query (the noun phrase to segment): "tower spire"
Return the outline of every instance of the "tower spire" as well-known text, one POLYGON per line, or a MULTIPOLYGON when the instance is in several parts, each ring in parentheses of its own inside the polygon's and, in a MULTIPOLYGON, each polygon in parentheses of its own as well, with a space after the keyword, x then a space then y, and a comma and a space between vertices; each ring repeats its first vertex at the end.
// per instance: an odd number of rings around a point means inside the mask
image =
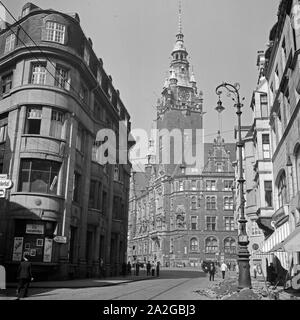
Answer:
POLYGON ((181 19, 182 11, 181 0, 179 0, 179 23, 178 30, 178 34, 182 34, 182 17, 181 19))

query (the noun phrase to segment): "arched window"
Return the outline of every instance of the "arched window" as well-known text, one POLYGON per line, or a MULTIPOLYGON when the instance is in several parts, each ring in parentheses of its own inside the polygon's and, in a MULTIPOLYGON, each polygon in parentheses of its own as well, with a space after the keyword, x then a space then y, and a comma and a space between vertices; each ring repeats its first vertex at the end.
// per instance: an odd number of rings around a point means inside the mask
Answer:
POLYGON ((196 238, 192 238, 190 241, 190 251, 198 251, 198 240, 196 238))
POLYGON ((235 254, 236 252, 236 243, 235 239, 231 238, 226 238, 224 241, 224 252, 228 254, 235 254))
POLYGON ((277 183, 278 197, 278 204, 280 209, 284 204, 286 204, 287 200, 287 196, 286 181, 286 176, 285 171, 283 171, 280 176, 277 183))
POLYGON ((300 192, 300 145, 298 145, 298 146, 295 153, 295 158, 296 172, 297 188, 298 192, 300 192))
POLYGON ((218 242, 216 238, 214 237, 210 237, 205 240, 205 249, 206 253, 216 253, 218 250, 218 242))

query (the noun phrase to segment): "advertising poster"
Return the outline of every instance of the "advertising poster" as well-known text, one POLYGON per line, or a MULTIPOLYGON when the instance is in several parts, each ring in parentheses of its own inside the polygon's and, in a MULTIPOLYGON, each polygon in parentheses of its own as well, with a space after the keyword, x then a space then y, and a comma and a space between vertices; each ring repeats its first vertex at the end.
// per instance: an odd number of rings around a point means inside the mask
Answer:
POLYGON ((22 257, 23 245, 23 237, 15 237, 14 240, 13 252, 13 256, 12 260, 15 261, 21 261, 22 257))
POLYGON ((46 262, 51 262, 52 250, 52 245, 53 241, 54 240, 50 239, 45 238, 44 247, 44 254, 43 261, 46 262))

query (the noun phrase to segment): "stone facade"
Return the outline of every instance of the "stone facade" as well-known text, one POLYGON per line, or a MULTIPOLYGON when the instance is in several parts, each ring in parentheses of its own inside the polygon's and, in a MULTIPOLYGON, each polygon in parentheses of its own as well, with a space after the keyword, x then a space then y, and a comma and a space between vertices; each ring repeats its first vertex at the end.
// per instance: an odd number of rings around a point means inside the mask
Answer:
POLYGON ((157 125, 158 133, 154 140, 157 141, 156 152, 149 156, 149 162, 145 168, 145 172, 134 172, 131 181, 131 190, 129 205, 128 259, 133 262, 158 261, 165 266, 190 266, 199 267, 204 260, 217 261, 225 260, 236 265, 237 227, 233 218, 233 202, 231 186, 234 179, 234 170, 231 165, 234 160, 234 144, 225 144, 219 133, 213 143, 205 144, 203 140, 197 141, 197 134, 202 133, 203 127, 202 92, 198 90, 193 72, 190 72, 188 56, 183 40, 184 36, 179 22, 179 31, 176 37, 176 42, 173 50, 169 76, 166 80, 163 88, 162 95, 157 104, 157 125), (182 157, 178 162, 178 155, 186 155, 197 148, 202 151, 197 155, 201 160, 192 164, 182 157), (165 161, 164 155, 170 156, 169 161, 165 161), (173 140, 169 139, 168 134, 173 135, 173 140))
POLYGON ((9 278, 14 277, 16 269, 24 252, 29 252, 33 265, 35 277, 51 279, 74 277, 99 276, 100 259, 103 258, 103 269, 108 274, 119 274, 120 265, 126 258, 129 185, 131 165, 101 165, 97 152, 101 142, 96 140, 97 133, 100 129, 109 127, 117 133, 119 129, 119 121, 125 124, 130 132, 130 117, 120 98, 119 93, 112 85, 112 78, 104 72, 102 60, 97 58, 93 50, 91 39, 86 38, 80 26, 79 17, 76 13, 72 16, 52 10, 44 10, 29 3, 23 7, 22 15, 16 23, 7 26, 0 33, 0 65, 2 84, 0 107, 0 173, 5 174, 13 182, 13 186, 0 201, 0 263, 6 266, 9 278))

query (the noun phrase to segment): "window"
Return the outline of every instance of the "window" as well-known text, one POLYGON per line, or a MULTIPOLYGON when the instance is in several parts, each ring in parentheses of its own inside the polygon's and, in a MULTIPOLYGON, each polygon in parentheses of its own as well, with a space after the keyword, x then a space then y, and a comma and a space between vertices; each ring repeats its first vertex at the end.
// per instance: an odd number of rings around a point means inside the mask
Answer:
POLYGON ((0 125, 0 143, 4 143, 6 141, 7 135, 7 124, 2 124, 4 125, 0 125))
POLYGON ((170 240, 170 252, 168 253, 172 254, 174 250, 174 240, 172 237, 170 240))
POLYGON ((198 251, 198 240, 196 238, 192 238, 190 241, 190 251, 198 251))
POLYGON ((262 138, 263 154, 263 158, 266 159, 270 159, 271 156, 270 151, 270 141, 269 134, 262 134, 262 138))
POLYGON ((191 208, 192 210, 196 210, 197 208, 197 197, 195 196, 191 196, 191 208))
POLYGON ((216 238, 212 237, 211 237, 205 240, 205 252, 208 253, 216 253, 218 250, 218 243, 216 238))
POLYGON ((90 58, 90 54, 88 49, 85 45, 84 50, 84 61, 85 61, 88 66, 89 64, 90 58))
POLYGON ((69 74, 68 70, 63 67, 59 66, 56 66, 55 77, 55 86, 57 86, 63 89, 69 90, 70 88, 69 78, 69 74))
POLYGON ((12 87, 12 75, 14 74, 10 73, 9 74, 2 76, 2 94, 4 94, 9 93, 12 87))
POLYGON ((79 125, 78 127, 76 141, 76 148, 78 151, 82 151, 83 149, 83 141, 84 135, 83 130, 79 125))
POLYGON ((33 159, 21 159, 19 185, 18 191, 27 192, 34 192, 41 193, 56 194, 57 190, 57 183, 60 166, 60 163, 52 161, 47 160, 33 159))
POLYGON ((206 190, 209 191, 215 191, 216 189, 216 181, 214 180, 206 180, 206 190))
POLYGON ((228 231, 234 231, 235 228, 234 217, 226 217, 224 218, 225 230, 228 231))
POLYGON ((234 180, 224 180, 224 191, 232 191, 233 181, 234 180))
POLYGON ((55 22, 48 21, 46 24, 46 40, 48 41, 57 42, 63 44, 64 44, 65 34, 65 26, 62 24, 55 22))
POLYGON ((191 230, 197 230, 197 216, 191 216, 191 230))
POLYGON ((9 52, 13 50, 15 46, 15 34, 13 34, 9 35, 6 39, 5 44, 5 48, 4 53, 5 53, 9 52))
POLYGON ((102 196, 102 214, 105 215, 106 215, 107 211, 107 192, 105 191, 103 191, 102 196))
POLYGON ((51 136, 56 138, 61 139, 63 138, 62 134, 64 123, 64 115, 62 112, 54 110, 52 110, 51 116, 50 135, 51 136))
POLYGON ((120 165, 116 164, 114 166, 114 181, 119 181, 120 175, 119 177, 120 172, 119 170, 119 166, 120 165))
POLYGON ((217 172, 223 172, 223 164, 218 162, 217 164, 216 162, 216 168, 217 172))
POLYGON ((272 181, 264 181, 265 198, 265 203, 266 207, 271 207, 273 206, 272 199, 272 181))
POLYGON ((280 209, 285 203, 286 205, 287 198, 286 181, 286 177, 285 172, 283 172, 280 177, 277 185, 278 193, 278 203, 280 209))
POLYGON ((216 229, 216 217, 206 217, 206 230, 211 231, 215 231, 216 229))
POLYGON ((233 197, 224 197, 224 210, 233 210, 233 197))
POLYGON ((46 82, 46 63, 38 63, 32 65, 32 70, 31 83, 34 84, 45 84, 46 82))
POLYGON ((184 191, 183 181, 179 181, 179 191, 184 191))
POLYGON ((96 120, 102 120, 101 117, 101 106, 99 101, 95 98, 94 101, 94 116, 96 120))
POLYGON ((260 94, 260 103, 261 113, 261 117, 264 117, 265 118, 269 117, 268 106, 268 98, 267 94, 260 94))
POLYGON ((30 107, 27 111, 27 116, 25 129, 25 133, 28 134, 40 134, 41 121, 42 117, 42 110, 41 108, 30 107))
POLYGON ((102 81, 101 77, 101 73, 99 69, 97 71, 97 80, 100 85, 101 85, 101 79, 102 81))
POLYGON ((252 220, 251 223, 251 231, 252 235, 261 235, 262 233, 261 229, 258 226, 256 222, 257 221, 252 220))
POLYGON ((78 172, 74 172, 73 189, 73 201, 77 202, 78 203, 80 202, 81 186, 81 176, 78 172))
POLYGON ((88 104, 88 90, 86 86, 82 83, 81 83, 79 91, 79 96, 82 101, 87 104, 88 104))
POLYGON ((197 189, 197 181, 196 180, 192 180, 191 183, 191 189, 194 191, 198 190, 197 189))
POLYGON ((229 254, 235 254, 236 252, 236 243, 235 239, 231 238, 226 238, 224 241, 224 253, 229 254))
POLYGON ((92 208, 96 208, 96 188, 97 182, 93 180, 92 179, 90 183, 89 200, 89 207, 92 208))
POLYGON ((214 210, 218 209, 216 207, 216 196, 207 196, 206 199, 206 209, 209 210, 214 210))

